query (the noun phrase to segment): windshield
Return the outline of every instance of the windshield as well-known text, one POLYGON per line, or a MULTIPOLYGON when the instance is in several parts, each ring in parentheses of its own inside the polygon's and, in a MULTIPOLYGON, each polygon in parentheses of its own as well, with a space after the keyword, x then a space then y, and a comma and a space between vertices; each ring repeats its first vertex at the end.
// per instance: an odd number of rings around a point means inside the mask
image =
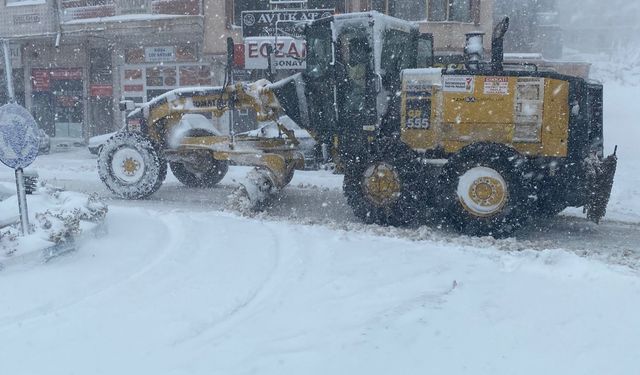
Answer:
POLYGON ((306 70, 307 74, 315 78, 324 76, 333 60, 332 41, 332 33, 328 23, 323 22, 318 24, 313 25, 307 28, 306 36, 307 40, 307 65, 306 70))

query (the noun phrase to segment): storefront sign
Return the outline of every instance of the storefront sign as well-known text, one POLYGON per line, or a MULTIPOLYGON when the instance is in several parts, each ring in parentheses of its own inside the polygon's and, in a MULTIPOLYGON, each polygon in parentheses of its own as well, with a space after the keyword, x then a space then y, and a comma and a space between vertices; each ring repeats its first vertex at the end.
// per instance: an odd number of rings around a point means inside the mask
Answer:
POLYGON ((245 64, 246 69, 268 69, 268 45, 274 46, 273 53, 273 67, 276 69, 306 69, 306 64, 304 60, 306 56, 306 42, 297 39, 282 37, 274 38, 257 37, 253 38, 246 38, 244 50, 245 64))
POLYGON ((235 68, 244 68, 245 64, 245 58, 244 54, 245 52, 245 48, 244 44, 234 44, 234 59, 233 63, 235 68))
POLYGON ((113 86, 109 84, 94 84, 90 85, 90 96, 95 97, 112 97, 113 95, 113 86))
POLYGON ((23 14, 19 15, 14 15, 13 18, 13 22, 15 25, 28 24, 35 24, 40 23, 41 19, 39 14, 23 14))
POLYGON ((124 85, 123 90, 126 92, 140 92, 144 91, 144 85, 142 84, 127 84, 129 85, 124 85))
POLYGON ((65 80, 82 80, 83 76, 83 68, 54 68, 50 69, 42 68, 34 68, 31 72, 32 87, 34 92, 38 92, 49 91, 50 87, 50 81, 65 80))
POLYGON ((39 92, 48 91, 50 86, 50 80, 49 71, 46 69, 32 69, 31 77, 32 81, 32 87, 34 92, 39 92))
POLYGON ((83 73, 82 68, 55 68, 49 70, 51 80, 81 80, 83 77, 83 73))
POLYGON ((284 10, 262 11, 246 11, 242 12, 242 30, 244 38, 265 36, 286 35, 296 37, 302 37, 303 33, 303 28, 305 23, 316 19, 328 17, 334 13, 334 9, 319 9, 315 10, 306 9, 302 10, 284 10))
POLYGON ((175 47, 170 46, 168 47, 149 47, 145 48, 145 62, 172 62, 176 61, 176 52, 175 47))

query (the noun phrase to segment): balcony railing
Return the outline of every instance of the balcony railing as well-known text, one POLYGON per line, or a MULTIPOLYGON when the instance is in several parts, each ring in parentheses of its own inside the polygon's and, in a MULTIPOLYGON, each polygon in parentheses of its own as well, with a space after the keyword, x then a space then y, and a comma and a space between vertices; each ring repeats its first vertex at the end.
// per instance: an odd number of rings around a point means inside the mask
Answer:
POLYGON ((154 15, 202 15, 201 3, 200 0, 62 0, 62 18, 63 22, 75 20, 90 19, 137 14, 143 15, 145 14, 154 15))

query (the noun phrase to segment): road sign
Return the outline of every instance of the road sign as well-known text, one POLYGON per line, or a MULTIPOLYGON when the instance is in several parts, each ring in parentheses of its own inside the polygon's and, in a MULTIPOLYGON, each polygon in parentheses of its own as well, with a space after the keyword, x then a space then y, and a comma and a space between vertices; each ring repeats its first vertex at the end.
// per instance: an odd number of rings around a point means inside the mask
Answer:
POLYGON ((10 103, 0 107, 0 161, 6 165, 14 169, 27 167, 33 162, 38 154, 39 145, 38 128, 34 119, 28 111, 23 107, 15 103, 10 103))

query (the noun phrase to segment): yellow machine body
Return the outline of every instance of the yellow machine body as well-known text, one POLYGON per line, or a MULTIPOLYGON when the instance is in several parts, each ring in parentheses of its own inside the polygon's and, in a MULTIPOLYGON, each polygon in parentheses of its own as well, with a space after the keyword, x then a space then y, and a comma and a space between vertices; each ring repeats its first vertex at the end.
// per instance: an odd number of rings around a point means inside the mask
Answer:
POLYGON ((472 143, 481 142, 492 142, 509 145, 521 153, 530 156, 540 156, 563 157, 567 155, 567 142, 569 123, 569 83, 561 80, 542 77, 464 75, 443 75, 435 71, 416 70, 405 72, 402 83, 401 140, 415 150, 442 150, 447 154, 451 154, 472 143))
POLYGON ((304 169, 304 158, 296 147, 298 142, 293 132, 278 122, 280 106, 274 94, 264 87, 267 81, 258 81, 251 84, 238 84, 225 87, 203 88, 179 91, 148 105, 143 109, 146 127, 145 133, 158 144, 164 144, 166 135, 171 133, 172 128, 179 124, 184 114, 204 114, 219 118, 231 110, 228 103, 233 102, 236 109, 249 109, 256 112, 258 121, 272 121, 277 123, 282 136, 275 138, 256 137, 243 134, 232 137, 228 135, 210 135, 188 136, 180 139, 179 146, 164 150, 167 155, 183 155, 196 151, 209 151, 215 160, 225 160, 236 164, 260 167, 270 172, 270 177, 274 185, 281 188, 287 184, 295 169, 304 169))

